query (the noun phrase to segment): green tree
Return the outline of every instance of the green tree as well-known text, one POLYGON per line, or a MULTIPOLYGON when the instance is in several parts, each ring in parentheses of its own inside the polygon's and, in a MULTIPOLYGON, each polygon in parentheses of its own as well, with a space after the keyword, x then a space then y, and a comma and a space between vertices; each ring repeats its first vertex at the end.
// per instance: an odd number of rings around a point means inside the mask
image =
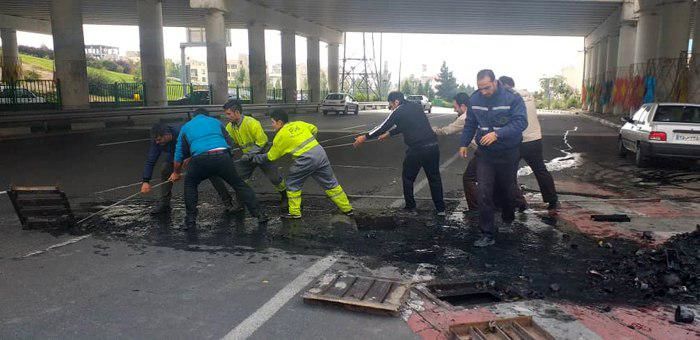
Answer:
POLYGON ((452 98, 457 92, 458 87, 456 79, 453 74, 448 68, 445 61, 443 61, 437 81, 436 90, 437 96, 443 99, 447 100, 451 100, 452 98))
POLYGON ((472 85, 466 85, 462 83, 462 84, 459 85, 457 93, 458 92, 462 92, 466 93, 471 96, 476 90, 472 85))
POLYGON ((180 78, 181 76, 181 65, 177 63, 170 59, 166 59, 165 61, 165 65, 166 77, 180 78))

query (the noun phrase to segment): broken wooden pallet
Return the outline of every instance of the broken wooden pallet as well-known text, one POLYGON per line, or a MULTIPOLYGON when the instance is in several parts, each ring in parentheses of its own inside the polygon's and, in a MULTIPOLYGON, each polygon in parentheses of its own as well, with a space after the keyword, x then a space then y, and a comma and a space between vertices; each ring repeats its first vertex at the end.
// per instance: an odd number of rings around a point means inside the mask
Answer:
POLYGON ((309 290, 303 296, 304 301, 308 303, 324 303, 342 306, 347 309, 378 314, 398 315, 405 296, 409 289, 409 284, 394 280, 378 278, 357 276, 335 273, 337 274, 328 274, 321 279, 309 290))
POLYGON ((521 316, 517 317, 491 320, 487 321, 459 324, 450 326, 450 330, 456 339, 463 340, 485 340, 492 339, 535 340, 554 340, 554 337, 547 332, 534 322, 531 316, 521 316))
POLYGON ((58 186, 11 186, 10 190, 7 192, 19 219, 23 229, 32 229, 42 227, 54 227, 72 224, 75 219, 66 196, 58 186))

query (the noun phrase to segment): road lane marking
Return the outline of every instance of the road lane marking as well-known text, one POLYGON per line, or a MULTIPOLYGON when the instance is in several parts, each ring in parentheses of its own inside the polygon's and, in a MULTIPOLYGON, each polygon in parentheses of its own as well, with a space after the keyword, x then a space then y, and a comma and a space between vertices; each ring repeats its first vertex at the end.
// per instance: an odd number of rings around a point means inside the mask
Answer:
POLYGON ((88 238, 92 236, 92 234, 88 234, 82 236, 71 239, 48 247, 42 250, 35 251, 22 256, 22 258, 26 258, 45 253, 53 249, 59 248, 65 246, 76 243, 84 239, 88 238))
POLYGON ((337 260, 337 256, 329 255, 319 260, 308 268, 282 289, 266 303, 237 326, 222 338, 226 340, 236 340, 248 338, 283 307, 286 303, 299 293, 305 287, 333 265, 337 260))
MULTIPOLYGON (((455 153, 453 156, 443 163, 440 167, 440 172, 441 172, 455 161, 460 158, 459 153, 455 153)), ((414 186, 414 193, 417 193, 423 189, 428 185, 428 180, 425 176, 418 184, 414 186)), ((398 199, 389 206, 392 208, 400 208, 404 203, 404 199, 398 199)))
POLYGON ((98 144, 97 147, 109 146, 125 144, 139 142, 147 141, 151 141, 153 139, 147 138, 145 139, 140 139, 125 141, 115 142, 98 144))

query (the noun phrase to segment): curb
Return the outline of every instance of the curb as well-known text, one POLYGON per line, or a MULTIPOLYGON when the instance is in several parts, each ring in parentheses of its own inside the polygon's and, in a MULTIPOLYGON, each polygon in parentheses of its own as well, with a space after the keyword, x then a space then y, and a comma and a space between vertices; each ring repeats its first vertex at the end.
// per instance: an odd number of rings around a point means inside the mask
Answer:
POLYGON ((608 120, 591 115, 581 112, 576 112, 576 115, 578 115, 597 122, 605 126, 613 128, 619 129, 623 126, 620 124, 614 123, 608 120))

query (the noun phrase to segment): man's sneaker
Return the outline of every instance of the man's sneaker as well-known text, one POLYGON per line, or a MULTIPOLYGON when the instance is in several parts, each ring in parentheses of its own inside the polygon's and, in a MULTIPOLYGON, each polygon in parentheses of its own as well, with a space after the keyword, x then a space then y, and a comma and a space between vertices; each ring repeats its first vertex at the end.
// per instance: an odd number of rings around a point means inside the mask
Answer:
POLYGON ((289 220, 297 219, 301 219, 302 216, 300 215, 296 215, 288 213, 282 216, 285 219, 291 219, 289 220))
POLYGON ((154 207, 150 213, 154 215, 169 213, 171 211, 171 207, 169 203, 160 202, 156 207, 154 207))
POLYGON ((185 228, 189 230, 197 229, 196 228, 196 217, 188 216, 186 216, 185 219, 185 228))
POLYGON ((481 248, 490 246, 495 244, 495 239, 493 236, 489 235, 484 235, 479 239, 472 244, 476 247, 480 247, 481 248))
POLYGON ((354 210, 349 210, 351 211, 343 212, 346 216, 352 217, 353 215, 354 217, 354 210))
POLYGON ((558 201, 552 201, 554 202, 549 202, 547 209, 547 210, 551 211, 555 211, 559 209, 560 207, 560 205, 558 201))

